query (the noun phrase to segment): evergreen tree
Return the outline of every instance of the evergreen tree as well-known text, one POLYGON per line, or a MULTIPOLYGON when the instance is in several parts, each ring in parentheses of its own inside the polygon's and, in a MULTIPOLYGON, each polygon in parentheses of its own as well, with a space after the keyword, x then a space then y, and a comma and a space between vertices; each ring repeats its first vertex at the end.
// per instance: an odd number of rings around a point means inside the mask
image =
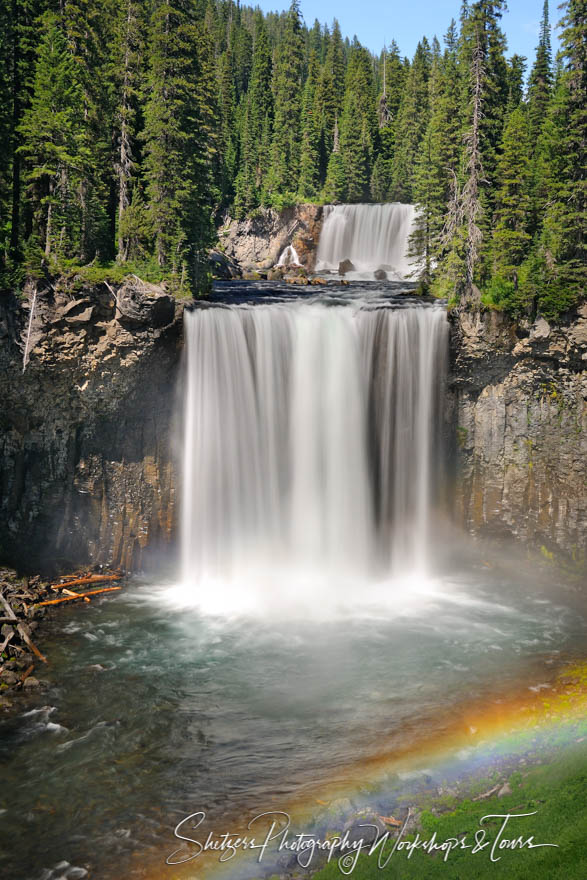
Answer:
POLYGON ((255 37, 251 78, 246 101, 246 108, 242 127, 241 150, 241 166, 236 179, 235 213, 237 217, 241 217, 248 211, 259 204, 262 185, 268 175, 270 163, 270 143, 273 115, 273 97, 271 88, 272 74, 271 54, 266 28, 260 12, 255 19, 255 37))
POLYGON ((315 199, 318 193, 320 181, 320 126, 316 111, 316 95, 318 76, 318 60, 315 52, 313 49, 310 54, 307 79, 304 89, 302 109, 302 137, 298 193, 302 199, 315 199))
POLYGON ((323 200, 327 203, 339 203, 344 201, 347 197, 347 184, 345 166, 340 151, 340 147, 338 129, 338 123, 335 119, 335 129, 333 150, 329 160, 325 184, 323 189, 322 196, 323 200))
POLYGON ((587 220, 587 184, 585 146, 585 132, 587 128, 587 20, 585 0, 570 0, 564 5, 565 13, 562 20, 561 53, 563 65, 540 145, 543 166, 549 166, 547 207, 534 272, 528 272, 528 293, 534 292, 536 307, 546 317, 555 318, 571 307, 584 295, 586 258, 585 249, 585 231, 587 220), (535 281, 537 276, 542 280, 539 286, 535 281))
POLYGON ((19 151, 28 163, 26 179, 27 189, 35 220, 35 237, 32 244, 41 248, 46 259, 58 255, 70 256, 79 245, 80 234, 79 183, 89 157, 84 114, 84 92, 78 77, 78 70, 59 20, 54 14, 47 14, 43 19, 31 102, 19 127, 22 142, 19 151))
POLYGON ((138 119, 142 82, 144 43, 144 24, 142 6, 135 0, 123 0, 118 9, 113 45, 111 68, 113 85, 114 125, 113 137, 114 147, 114 168, 118 190, 117 231, 117 259, 122 262, 128 259, 132 242, 141 237, 140 224, 133 223, 132 212, 136 220, 139 193, 134 194, 138 175, 138 119), (131 213, 131 202, 135 206, 131 213))
POLYGON ((346 84, 343 111, 340 123, 340 146, 346 174, 347 196, 352 203, 368 198, 369 186, 377 136, 377 121, 375 110, 374 84, 370 56, 364 48, 358 46, 353 48, 350 56, 346 74, 346 84))
POLYGON ((536 58, 530 74, 528 86, 528 100, 529 122, 532 139, 536 142, 545 118, 551 94, 552 82, 552 56, 548 0, 544 0, 543 13, 540 29, 539 43, 536 52, 536 58))
POLYGON ((272 194, 281 194, 293 190, 299 174, 300 146, 300 121, 302 97, 302 80, 304 64, 304 43, 301 26, 299 6, 299 0, 292 0, 287 16, 283 40, 277 51, 273 89, 274 95, 275 117, 273 134, 270 188, 272 194))
POLYGON ((518 310, 523 304, 518 292, 520 267, 528 252, 531 240, 528 230, 530 217, 531 149, 531 144, 525 108, 516 107, 507 120, 498 166, 500 185, 496 198, 496 214, 492 245, 492 290, 497 301, 504 300, 509 308, 518 310))
POLYGON ((395 135, 395 147, 393 161, 393 180, 392 199, 409 203, 413 200, 413 187, 417 155, 429 119, 429 80, 431 65, 431 54, 428 42, 425 38, 419 43, 406 80, 405 88, 399 109, 395 135))
POLYGON ((155 254, 159 265, 171 271, 182 288, 185 284, 195 290, 205 281, 203 251, 211 238, 211 215, 214 204, 214 194, 211 177, 211 159, 216 146, 214 131, 216 116, 214 101, 213 63, 210 39, 206 31, 197 25, 190 0, 174 0, 173 4, 160 0, 155 5, 150 21, 148 99, 145 110, 146 151, 145 173, 155 245, 155 254))

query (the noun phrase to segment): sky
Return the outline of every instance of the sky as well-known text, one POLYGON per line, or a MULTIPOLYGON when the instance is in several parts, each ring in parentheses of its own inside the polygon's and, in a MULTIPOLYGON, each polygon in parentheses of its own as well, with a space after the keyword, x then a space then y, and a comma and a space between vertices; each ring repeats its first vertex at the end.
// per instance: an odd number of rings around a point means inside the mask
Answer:
MULTIPOLYGON (((335 16, 340 24, 343 37, 352 38, 356 34, 361 44, 377 54, 381 51, 384 41, 388 44, 395 38, 402 56, 406 55, 411 58, 421 37, 426 35, 430 40, 435 34, 441 42, 452 17, 458 22, 461 0, 301 0, 301 11, 307 25, 311 26, 316 18, 322 23, 330 23, 335 16)), ((533 62, 538 41, 539 25, 542 13, 543 0, 508 0, 508 10, 502 18, 502 27, 508 39, 508 57, 516 52, 527 57, 530 66, 533 62)), ((249 5, 259 5, 264 12, 281 11, 289 7, 291 0, 253 0, 249 5)), ((556 24, 561 16, 558 6, 559 0, 550 0, 550 24, 556 24)), ((555 29, 553 33, 553 49, 557 46, 555 29)))

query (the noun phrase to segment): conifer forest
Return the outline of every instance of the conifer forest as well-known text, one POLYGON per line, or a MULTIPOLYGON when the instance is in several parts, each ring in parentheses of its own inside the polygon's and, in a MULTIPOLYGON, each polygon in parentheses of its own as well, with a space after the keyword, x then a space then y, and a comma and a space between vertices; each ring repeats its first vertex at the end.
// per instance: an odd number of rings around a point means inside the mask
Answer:
POLYGON ((229 0, 2 0, 0 30, 0 210, 2 287, 19 289, 27 278, 56 275, 75 266, 113 266, 168 280, 175 290, 198 295, 209 283, 208 253, 222 219, 247 217, 262 207, 280 209, 298 203, 408 202, 418 206, 418 224, 410 243, 423 289, 453 301, 475 299, 512 315, 558 319, 581 299, 585 278, 585 145, 587 125, 587 0, 565 1, 552 22, 545 1, 535 58, 509 54, 505 32, 506 0, 465 1, 442 35, 424 35, 410 59, 392 39, 376 56, 340 30, 338 23, 303 22, 297 0, 285 12, 267 14, 229 0), (560 51, 552 51, 552 25, 559 24, 560 51))

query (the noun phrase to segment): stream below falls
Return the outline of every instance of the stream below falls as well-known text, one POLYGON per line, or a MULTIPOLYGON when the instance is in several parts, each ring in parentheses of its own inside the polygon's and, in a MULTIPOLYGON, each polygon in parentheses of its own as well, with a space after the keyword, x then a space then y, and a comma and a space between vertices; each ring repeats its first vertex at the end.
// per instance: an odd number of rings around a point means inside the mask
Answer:
POLYGON ((555 589, 517 566, 494 573, 483 560, 471 561, 466 570, 453 570, 436 579, 399 585, 395 600, 381 610, 323 620, 210 615, 177 604, 167 584, 134 582, 115 597, 63 609, 54 617, 42 646, 52 661, 43 674, 51 684, 41 697, 30 697, 29 708, 0 724, 2 876, 17 880, 39 880, 66 875, 51 870, 62 862, 89 870, 96 878, 167 877, 166 857, 175 850, 173 829, 184 816, 201 809, 215 828, 225 829, 229 817, 252 816, 269 809, 287 810, 292 801, 315 800, 330 784, 350 791, 357 788, 363 762, 383 753, 390 755, 423 733, 442 735, 451 706, 461 701, 497 701, 514 688, 547 686, 556 661, 579 651, 586 635, 581 616, 554 596, 555 589))

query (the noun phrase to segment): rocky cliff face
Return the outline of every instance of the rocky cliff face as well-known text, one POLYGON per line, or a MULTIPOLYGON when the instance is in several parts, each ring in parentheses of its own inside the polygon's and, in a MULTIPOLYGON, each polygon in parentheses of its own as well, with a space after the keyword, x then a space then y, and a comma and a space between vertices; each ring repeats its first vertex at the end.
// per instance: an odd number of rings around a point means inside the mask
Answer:
MULTIPOLYGON (((0 561, 23 569, 48 571, 97 561, 135 570, 149 564, 150 555, 173 549, 177 531, 178 483, 175 455, 178 379, 182 345, 182 306, 162 289, 137 281, 114 290, 103 284, 39 289, 33 306, 33 289, 21 300, 5 295, 0 301, 0 561)), ((457 311, 452 314, 449 432, 453 442, 454 506, 456 519, 474 534, 506 534, 550 552, 564 552, 579 560, 585 556, 586 529, 585 468, 587 448, 586 415, 587 305, 571 325, 556 330, 541 320, 531 327, 515 326, 498 313, 457 311)), ((254 236, 237 245, 243 261, 254 236)))
POLYGON ((587 387, 587 304, 583 306, 572 325, 555 330, 541 318, 532 326, 516 326, 496 312, 457 312, 452 315, 452 357, 451 378, 452 422, 456 427, 455 446, 456 516, 467 529, 477 534, 507 534, 550 553, 562 551, 577 560, 585 558, 586 535, 587 387))
POLYGON ((259 209, 252 217, 239 221, 229 221, 219 231, 220 244, 224 252, 230 260, 235 261, 244 271, 254 271, 265 270, 277 264, 280 256, 288 245, 293 245, 298 255, 300 263, 309 271, 313 270, 320 231, 322 215, 322 207, 313 205, 299 205, 279 212, 273 209, 259 209))
POLYGON ((35 298, 29 289, 23 302, 5 295, 0 305, 0 394, 3 402, 0 427, 0 554, 3 561, 25 569, 52 570, 91 562, 108 563, 128 569, 143 566, 147 553, 172 545, 176 507, 172 430, 177 373, 181 344, 181 306, 164 290, 137 281, 115 291, 102 284, 75 289, 40 287, 35 298), (30 339, 25 343, 30 322, 30 339))

